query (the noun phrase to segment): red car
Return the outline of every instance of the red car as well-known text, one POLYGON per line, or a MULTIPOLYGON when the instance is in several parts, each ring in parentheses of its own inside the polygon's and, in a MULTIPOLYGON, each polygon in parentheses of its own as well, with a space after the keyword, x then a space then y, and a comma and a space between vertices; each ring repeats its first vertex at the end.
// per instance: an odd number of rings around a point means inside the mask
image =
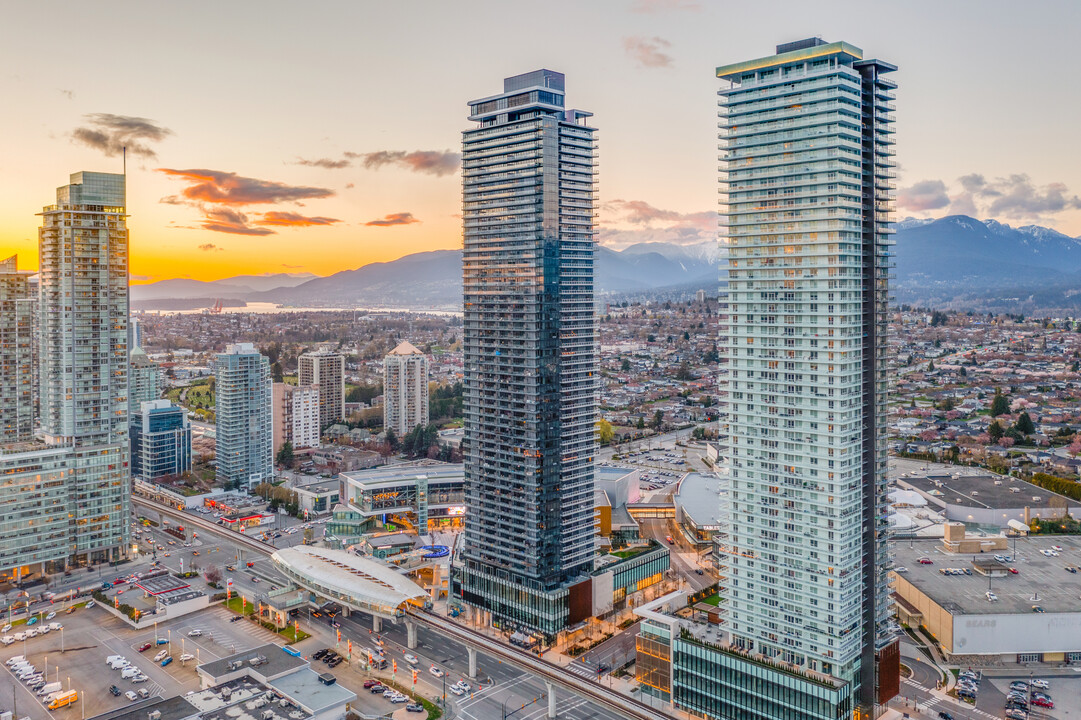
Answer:
POLYGON ((929 565, 933 564, 933 561, 929 558, 923 557, 925 558, 919 558, 917 562, 921 564, 929 565))
POLYGON ((254 567, 255 562, 249 562, 245 565, 249 568, 250 568, 254 567))
POLYGON ((1054 708, 1054 704, 1052 700, 1042 697, 1034 697, 1032 701, 1033 705, 1045 708, 1052 709, 1054 708))
POLYGON ((1019 572, 1016 568, 1012 567, 1011 567, 1007 570, 1012 574, 1018 574, 1019 572))
POLYGON ((152 643, 148 642, 138 647, 138 652, 143 652, 152 647, 153 645, 152 643))
POLYGON ((118 577, 111 582, 115 586, 121 584, 125 582, 125 578, 120 578, 118 577))

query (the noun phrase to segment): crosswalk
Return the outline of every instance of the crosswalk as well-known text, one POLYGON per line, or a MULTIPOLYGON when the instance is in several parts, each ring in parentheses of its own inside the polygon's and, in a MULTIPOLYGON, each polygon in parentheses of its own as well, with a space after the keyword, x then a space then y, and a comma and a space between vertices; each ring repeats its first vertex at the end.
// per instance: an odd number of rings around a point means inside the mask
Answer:
MULTIPOLYGON (((925 711, 947 703, 948 707, 942 707, 939 709, 947 709, 956 716, 960 714, 957 707, 959 702, 952 700, 948 700, 941 695, 933 694, 931 689, 907 679, 903 679, 902 684, 931 695, 926 699, 920 699, 918 704, 920 709, 925 711)), ((998 716, 966 704, 961 706, 965 717, 974 716, 998 720, 998 716)))
POLYGON ((592 680, 596 680, 597 676, 596 670, 576 661, 565 667, 565 669, 570 672, 586 679, 592 680))

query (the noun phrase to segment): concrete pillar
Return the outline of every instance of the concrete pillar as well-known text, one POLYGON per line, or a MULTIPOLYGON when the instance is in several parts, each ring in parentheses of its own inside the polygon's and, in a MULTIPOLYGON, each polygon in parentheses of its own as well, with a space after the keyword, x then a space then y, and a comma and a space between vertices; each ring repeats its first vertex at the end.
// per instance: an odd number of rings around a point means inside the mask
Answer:
POLYGON ((475 648, 471 647, 467 647, 469 671, 469 677, 472 679, 477 677, 477 652, 475 648))
POLYGON ((382 620, 380 616, 373 614, 373 632, 377 633, 381 632, 382 620))
POLYGON ((406 620, 405 624, 407 632, 407 649, 415 649, 417 646, 417 622, 406 620))
POLYGON ((343 618, 348 618, 350 615, 350 610, 348 606, 343 605, 341 613, 343 618))
POLYGON ((554 685, 550 682, 546 680, 546 684, 548 696, 548 709, 547 716, 549 719, 553 719, 557 717, 556 704, 556 691, 554 685))

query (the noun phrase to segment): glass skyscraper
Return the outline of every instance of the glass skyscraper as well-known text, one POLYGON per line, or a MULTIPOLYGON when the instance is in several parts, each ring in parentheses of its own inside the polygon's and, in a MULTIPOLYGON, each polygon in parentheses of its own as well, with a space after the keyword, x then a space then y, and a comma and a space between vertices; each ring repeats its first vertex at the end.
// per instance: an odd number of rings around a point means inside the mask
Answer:
MULTIPOLYGON (((779 46, 773 56, 717 68, 716 75, 726 82, 720 94, 721 226, 728 255, 727 292, 722 292, 721 465, 730 482, 725 541, 720 553, 722 616, 732 654, 724 662, 745 666, 734 677, 710 703, 685 696, 685 707, 723 716, 775 717, 754 688, 766 688, 779 703, 794 686, 829 688, 815 695, 813 718, 876 714, 897 689, 897 660, 887 583, 886 452, 886 340, 891 206, 894 187, 893 83, 883 75, 897 69, 846 43, 812 39, 779 46), (760 714, 740 715, 740 709, 763 709, 760 714)), ((679 701, 680 676, 677 669, 674 690, 679 701)))
POLYGON ((30 292, 29 272, 17 270, 17 256, 12 256, 0 262, 0 443, 26 442, 32 439, 33 431, 35 388, 34 384, 34 332, 36 303, 30 292))
POLYGON ((5 447, 1 453, 5 474, 15 478, 0 513, 0 548, 5 568, 42 562, 57 570, 67 565, 116 560, 125 556, 129 545, 130 483, 128 435, 128 234, 126 226, 125 177, 119 174, 81 172, 70 175, 70 184, 57 188, 56 204, 44 207, 39 235, 38 350, 41 443, 5 447))
POLYGON ((146 480, 154 480, 169 476, 181 475, 191 470, 192 433, 185 409, 165 399, 143 402, 137 415, 132 416, 130 428, 132 468, 132 476, 146 480))
POLYGON ((271 481, 274 477, 273 466, 272 384, 268 359, 256 350, 252 343, 239 343, 227 347, 224 353, 217 354, 215 367, 216 421, 216 448, 217 478, 226 488, 249 489, 260 483, 271 481))
POLYGON ((566 109, 564 75, 548 70, 539 70, 505 79, 502 93, 470 102, 470 119, 479 125, 463 133, 464 317, 464 455, 468 509, 461 563, 456 569, 455 586, 463 600, 492 622, 552 635, 577 617, 569 588, 593 568, 593 494, 596 406, 596 332, 593 312, 596 130, 583 122, 591 113, 566 109))

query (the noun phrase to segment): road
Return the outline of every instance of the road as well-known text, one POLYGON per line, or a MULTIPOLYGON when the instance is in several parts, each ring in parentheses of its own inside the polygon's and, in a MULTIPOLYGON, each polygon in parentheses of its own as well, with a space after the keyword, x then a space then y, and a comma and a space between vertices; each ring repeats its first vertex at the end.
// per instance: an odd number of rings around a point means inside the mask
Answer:
POLYGON ((686 579, 688 583, 696 592, 716 583, 716 578, 713 574, 712 564, 706 561, 699 562, 700 557, 698 551, 688 543, 676 525, 674 519, 642 518, 638 520, 641 536, 651 538, 667 546, 666 536, 671 536, 676 544, 669 547, 671 568, 678 574, 686 579), (704 573, 701 575, 696 574, 699 569, 704 573))
MULTIPOLYGON (((500 719, 504 702, 509 708, 547 696, 546 684, 533 673, 522 671, 507 663, 482 654, 478 660, 478 677, 486 680, 484 689, 475 690, 470 697, 454 698, 459 715, 474 720, 500 719)), ((433 663, 452 671, 449 685, 468 674, 468 656, 464 644, 421 625, 419 632, 420 645, 414 652, 422 661, 418 666, 423 672, 433 663)), ((621 720, 631 716, 606 709, 574 693, 564 690, 556 694, 559 717, 580 720, 621 720)), ((201 539, 205 540, 204 532, 219 536, 218 541, 229 540, 247 547, 249 558, 256 553, 268 556, 272 548, 251 538, 231 537, 232 533, 197 516, 190 524, 199 528, 201 539)), ((357 614, 349 618, 339 618, 345 639, 354 639, 354 652, 374 640, 369 617, 357 614)), ((395 652, 401 652, 399 666, 400 678, 407 683, 410 676, 405 670, 404 656, 406 639, 404 626, 386 623, 382 635, 385 642, 392 643, 395 652)), ((542 718, 547 712, 547 699, 530 706, 532 710, 515 714, 515 718, 542 718)), ((430 673, 420 672, 418 676, 428 675, 420 686, 422 691, 427 687, 431 697, 442 694, 442 682, 436 687, 430 673)), ((493 652, 504 652, 509 659, 523 657, 519 651, 484 638, 485 642, 493 642, 493 652)), ((137 504, 156 509, 170 516, 180 513, 137 498, 137 504)), ((594 684, 592 674, 575 675, 573 681, 594 684)), ((320 626, 320 638, 331 629, 320 626)), ((650 713, 649 718, 659 717, 658 713, 650 713)), ((628 697, 626 702, 638 705, 628 697)), ((390 658, 399 659, 393 652, 390 658)))

